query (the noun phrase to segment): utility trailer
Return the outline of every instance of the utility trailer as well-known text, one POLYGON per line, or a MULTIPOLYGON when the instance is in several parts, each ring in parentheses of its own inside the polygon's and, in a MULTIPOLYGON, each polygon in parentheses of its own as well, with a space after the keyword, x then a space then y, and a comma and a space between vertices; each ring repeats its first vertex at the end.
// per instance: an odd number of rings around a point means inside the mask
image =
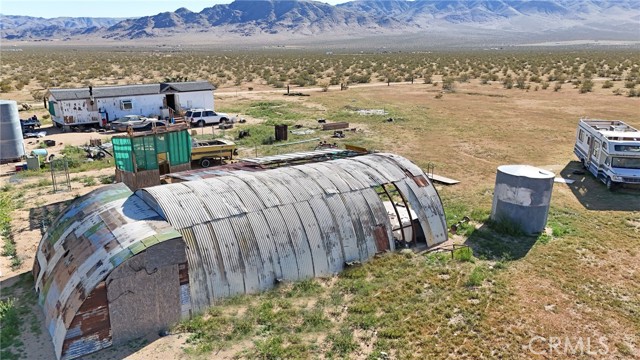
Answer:
POLYGON ((220 164, 225 160, 232 160, 234 155, 237 155, 237 148, 235 143, 231 141, 223 139, 205 140, 194 140, 192 142, 191 161, 197 161, 201 167, 206 168, 211 166, 215 163, 220 164))
POLYGON ((640 131, 621 121, 582 119, 579 122, 574 149, 574 152, 586 169, 605 184, 610 191, 625 184, 633 184, 640 185, 640 131))

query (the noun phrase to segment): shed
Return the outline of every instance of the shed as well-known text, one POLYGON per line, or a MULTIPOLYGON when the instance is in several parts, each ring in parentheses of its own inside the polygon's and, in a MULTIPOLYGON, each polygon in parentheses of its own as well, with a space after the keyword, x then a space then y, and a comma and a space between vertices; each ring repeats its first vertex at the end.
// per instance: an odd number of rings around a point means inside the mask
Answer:
POLYGON ((108 122, 127 115, 139 115, 166 118, 171 117, 174 113, 191 108, 201 108, 214 109, 213 91, 215 87, 208 81, 194 81, 192 82, 174 82, 151 84, 76 88, 67 89, 59 88, 50 89, 46 96, 48 108, 54 122, 58 127, 79 125, 102 124, 104 119, 108 122))
POLYGON ((133 133, 112 137, 114 159, 116 164, 115 177, 116 181, 125 183, 131 189, 136 190, 140 188, 160 184, 160 175, 184 171, 191 169, 191 157, 192 145, 187 124, 176 124, 158 128, 152 131, 133 133))
POLYGON ((293 281, 335 274, 343 270, 346 263, 367 261, 377 253, 395 249, 394 229, 384 204, 385 196, 394 190, 417 218, 415 222, 426 246, 434 246, 447 240, 447 233, 443 207, 437 192, 422 170, 408 160, 392 154, 371 154, 342 159, 258 171, 232 170, 204 179, 150 187, 132 193, 122 184, 109 185, 77 199, 55 222, 41 240, 33 273, 58 358, 70 359, 165 328, 178 320, 204 311, 218 300, 240 294, 256 293, 273 287, 280 281, 293 281))

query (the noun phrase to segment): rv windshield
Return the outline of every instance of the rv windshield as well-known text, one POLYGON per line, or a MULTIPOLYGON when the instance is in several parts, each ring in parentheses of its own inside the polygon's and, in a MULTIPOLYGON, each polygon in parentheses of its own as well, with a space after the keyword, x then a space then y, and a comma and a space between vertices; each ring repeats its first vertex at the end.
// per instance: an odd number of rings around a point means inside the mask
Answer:
POLYGON ((614 145, 615 152, 616 151, 623 151, 636 152, 640 152, 640 145, 614 145))
POLYGON ((615 168, 640 169, 640 158, 629 158, 617 157, 613 157, 611 166, 615 168))

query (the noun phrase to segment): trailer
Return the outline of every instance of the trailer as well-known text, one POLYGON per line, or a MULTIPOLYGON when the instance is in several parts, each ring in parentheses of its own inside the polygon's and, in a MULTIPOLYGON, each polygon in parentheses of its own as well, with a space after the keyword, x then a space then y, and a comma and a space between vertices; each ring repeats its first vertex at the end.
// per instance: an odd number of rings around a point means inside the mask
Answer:
POLYGON ((616 120, 604 120, 580 119, 578 126, 574 152, 585 168, 606 185, 609 190, 614 190, 619 187, 628 184, 640 185, 640 131, 622 121, 616 120))
POLYGON ((206 168, 211 166, 216 163, 219 164, 226 160, 232 160, 234 155, 237 155, 237 148, 235 143, 231 141, 223 139, 205 140, 194 140, 192 141, 191 162, 197 161, 201 167, 206 168))

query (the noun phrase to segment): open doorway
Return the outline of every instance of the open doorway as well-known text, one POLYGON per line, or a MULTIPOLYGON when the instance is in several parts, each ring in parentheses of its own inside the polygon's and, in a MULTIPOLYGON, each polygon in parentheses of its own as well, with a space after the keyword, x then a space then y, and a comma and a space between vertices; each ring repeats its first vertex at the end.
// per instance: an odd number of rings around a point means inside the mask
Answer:
POLYGON ((166 104, 167 108, 171 109, 172 113, 174 113, 178 111, 179 110, 176 105, 177 101, 176 96, 175 94, 167 94, 166 97, 166 104))
POLYGON ((407 199, 394 183, 389 183, 377 187, 377 192, 386 210, 392 229, 396 249, 415 247, 422 245, 426 245, 426 239, 418 218, 417 214, 411 207, 407 199))

